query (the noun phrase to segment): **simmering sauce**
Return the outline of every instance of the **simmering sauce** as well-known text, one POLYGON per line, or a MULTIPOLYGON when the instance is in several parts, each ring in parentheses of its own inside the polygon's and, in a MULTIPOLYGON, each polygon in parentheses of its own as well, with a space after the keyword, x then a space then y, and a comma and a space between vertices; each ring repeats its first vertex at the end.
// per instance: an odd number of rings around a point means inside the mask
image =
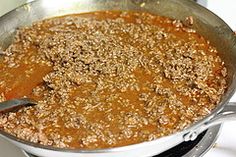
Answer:
POLYGON ((187 27, 180 21, 154 15, 148 13, 103 11, 57 17, 36 22, 30 26, 19 28, 12 44, 5 50, 5 54, 0 58, 0 100, 2 101, 14 98, 28 97, 38 100, 38 105, 24 108, 17 111, 0 115, 0 129, 20 138, 31 142, 63 148, 72 148, 91 149, 117 147, 156 139, 182 130, 207 115, 215 108, 226 88, 226 79, 227 71, 215 48, 194 30, 187 27))

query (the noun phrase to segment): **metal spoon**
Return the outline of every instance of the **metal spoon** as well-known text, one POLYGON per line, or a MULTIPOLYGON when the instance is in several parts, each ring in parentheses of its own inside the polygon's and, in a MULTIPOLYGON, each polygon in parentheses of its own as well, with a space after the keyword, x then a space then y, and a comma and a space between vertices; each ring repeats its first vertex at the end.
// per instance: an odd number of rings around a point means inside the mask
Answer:
MULTIPOLYGON (((22 98, 20 99, 14 99, 2 102, 0 102, 0 113, 4 113, 14 111, 19 109, 23 107, 35 105, 38 103, 35 100, 27 98, 22 98)), ((0 56, 2 55, 6 55, 6 54, 0 47, 0 56)))
POLYGON ((38 103, 34 100, 29 98, 22 98, 20 99, 14 99, 2 102, 0 102, 0 113, 4 113, 14 111, 20 109, 24 107, 35 105, 38 103))

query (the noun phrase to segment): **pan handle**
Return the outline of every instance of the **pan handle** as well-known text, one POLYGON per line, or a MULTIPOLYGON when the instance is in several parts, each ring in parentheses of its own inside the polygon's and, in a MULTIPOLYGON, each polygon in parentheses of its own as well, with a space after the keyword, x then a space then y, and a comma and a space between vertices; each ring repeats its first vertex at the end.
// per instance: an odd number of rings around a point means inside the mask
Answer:
POLYGON ((211 127, 217 125, 222 124, 224 122, 232 120, 236 120, 236 102, 229 102, 223 109, 211 118, 206 122, 202 124, 202 123, 197 124, 194 129, 193 129, 189 132, 184 135, 183 137, 185 141, 192 141, 196 139, 199 134, 211 127))

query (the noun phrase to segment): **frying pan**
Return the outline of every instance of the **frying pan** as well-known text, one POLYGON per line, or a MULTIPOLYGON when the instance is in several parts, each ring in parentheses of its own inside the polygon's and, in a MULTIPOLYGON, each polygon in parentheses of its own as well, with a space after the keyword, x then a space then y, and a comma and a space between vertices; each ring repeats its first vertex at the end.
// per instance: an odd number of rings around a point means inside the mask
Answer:
POLYGON ((89 150, 81 150, 63 149, 37 144, 22 140, 3 131, 0 131, 0 135, 22 149, 32 154, 43 157, 146 157, 156 155, 169 149, 184 141, 194 140, 199 134, 208 128, 226 121, 234 119, 236 120, 236 103, 229 103, 229 100, 234 93, 236 86, 236 39, 232 30, 218 17, 208 10, 202 7, 193 1, 187 0, 37 0, 24 5, 8 13, 0 18, 0 46, 5 49, 11 42, 17 28, 22 26, 29 25, 35 21, 43 19, 67 14, 106 10, 123 10, 144 11, 176 19, 183 20, 188 16, 192 16, 194 20, 192 27, 200 34, 210 41, 212 45, 216 47, 228 70, 228 74, 227 78, 228 88, 216 109, 211 112, 208 116, 187 128, 174 134, 160 138, 156 140, 127 146, 107 149, 89 150))

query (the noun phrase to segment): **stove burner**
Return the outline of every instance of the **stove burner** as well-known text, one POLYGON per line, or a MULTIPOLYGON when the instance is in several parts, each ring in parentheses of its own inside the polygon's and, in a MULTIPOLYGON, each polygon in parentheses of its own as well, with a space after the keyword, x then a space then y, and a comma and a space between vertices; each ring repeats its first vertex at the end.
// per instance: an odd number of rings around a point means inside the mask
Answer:
MULTIPOLYGON (((199 135, 197 139, 193 141, 185 142, 182 143, 174 147, 167 151, 153 157, 186 157, 201 156, 205 154, 211 148, 212 148, 218 136, 221 125, 218 125, 211 128, 199 135)), ((27 157, 36 157, 38 156, 32 155, 24 151, 23 152, 26 156, 27 157)))
POLYGON ((197 145, 202 139, 206 133, 206 131, 201 134, 200 134, 196 140, 187 142, 184 142, 172 148, 171 149, 160 154, 153 157, 181 157, 188 153, 188 152, 196 146, 197 146, 197 145))

